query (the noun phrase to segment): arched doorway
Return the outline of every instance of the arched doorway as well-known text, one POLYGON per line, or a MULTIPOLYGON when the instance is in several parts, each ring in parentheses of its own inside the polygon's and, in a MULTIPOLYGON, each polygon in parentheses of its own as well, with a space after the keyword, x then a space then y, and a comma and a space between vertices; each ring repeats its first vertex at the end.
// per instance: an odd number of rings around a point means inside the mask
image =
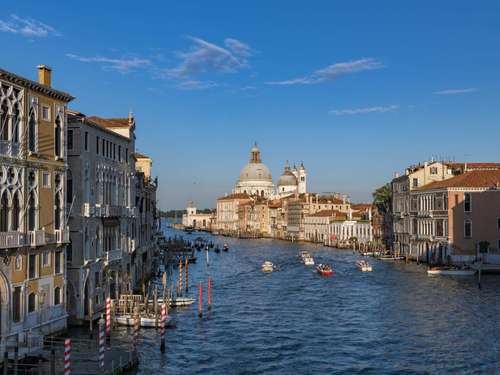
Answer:
POLYGON ((88 316, 89 315, 90 307, 90 297, 89 299, 90 294, 89 289, 89 285, 88 278, 86 278, 84 290, 84 294, 83 299, 84 297, 84 304, 83 302, 84 308, 84 316, 88 316))
POLYGON ((1 305, 0 310, 0 335, 4 335, 8 331, 10 318, 9 320, 10 302, 10 294, 9 285, 6 278, 0 270, 0 301, 1 305))

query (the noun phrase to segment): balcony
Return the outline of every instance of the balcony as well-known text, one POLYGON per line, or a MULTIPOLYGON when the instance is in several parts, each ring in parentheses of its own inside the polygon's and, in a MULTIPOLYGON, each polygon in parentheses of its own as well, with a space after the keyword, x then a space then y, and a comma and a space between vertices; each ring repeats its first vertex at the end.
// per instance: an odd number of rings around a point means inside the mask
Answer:
POLYGON ((105 252, 106 256, 105 260, 106 264, 107 265, 108 265, 113 262, 120 261, 122 258, 122 252, 119 248, 119 250, 113 250, 105 252))
POLYGON ((46 244, 46 240, 45 231, 43 230, 34 230, 28 232, 28 245, 32 247, 41 246, 42 246, 46 244))
POLYGON ((64 229, 55 230, 55 235, 56 243, 61 244, 65 243, 69 243, 69 228, 64 229))
POLYGON ((18 158, 20 157, 20 144, 18 143, 7 140, 0 140, 0 155, 3 156, 18 158))
POLYGON ((22 233, 13 231, 14 232, 0 232, 0 249, 16 248, 24 245, 24 236, 22 233))

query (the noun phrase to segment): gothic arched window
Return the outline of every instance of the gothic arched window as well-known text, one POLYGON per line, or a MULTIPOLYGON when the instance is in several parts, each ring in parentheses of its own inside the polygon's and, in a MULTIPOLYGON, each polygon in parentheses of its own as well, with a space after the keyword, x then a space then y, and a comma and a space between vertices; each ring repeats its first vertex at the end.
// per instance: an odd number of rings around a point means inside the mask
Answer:
POLYGON ((4 191, 0 199, 0 232, 6 232, 9 230, 8 227, 8 209, 9 211, 8 204, 7 193, 8 192, 4 191))
POLYGON ((21 129, 20 120, 20 115, 19 104, 16 104, 13 109, 12 114, 12 134, 11 138, 14 143, 19 143, 19 134, 21 129))
POLYGON ((60 116, 57 116, 55 123, 54 134, 54 153, 56 157, 61 157, 62 155, 61 150, 62 152, 61 141, 61 132, 62 134, 61 120, 60 116))
POLYGON ((28 230, 33 232, 36 228, 36 203, 35 199, 34 194, 32 191, 29 196, 28 205, 28 230))
POLYGON ((20 229, 19 226, 20 207, 19 194, 20 193, 16 193, 14 196, 13 200, 12 211, 12 229, 13 231, 17 231, 20 229))
POLYGON ((60 195, 58 194, 57 193, 55 197, 54 212, 54 228, 57 230, 61 229, 61 212, 62 212, 61 208, 61 204, 60 195))
POLYGON ((9 118, 8 113, 8 107, 6 103, 4 101, 0 107, 0 140, 8 140, 9 125, 8 118, 9 118))
POLYGON ((28 133, 28 145, 29 151, 34 152, 36 152, 36 118, 35 111, 32 109, 29 114, 28 133))

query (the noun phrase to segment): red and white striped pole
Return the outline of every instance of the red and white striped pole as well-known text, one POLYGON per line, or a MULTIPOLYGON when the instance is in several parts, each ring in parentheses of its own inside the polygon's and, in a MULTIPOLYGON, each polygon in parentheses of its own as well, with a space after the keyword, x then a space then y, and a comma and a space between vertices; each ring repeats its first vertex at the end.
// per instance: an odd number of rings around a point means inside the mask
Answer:
POLYGON ((199 282, 199 292, 198 315, 200 319, 202 316, 203 301, 202 300, 202 284, 203 283, 199 282))
POLYGON ((99 368, 104 369, 105 361, 105 337, 104 320, 101 318, 99 321, 99 368))
POLYGON ((165 302, 162 304, 161 311, 160 333, 160 338, 161 340, 160 345, 160 349, 161 353, 165 353, 165 329, 167 317, 167 311, 166 304, 165 302))
POLYGON ((211 298, 212 282, 211 277, 208 277, 208 281, 207 296, 207 306, 208 310, 211 310, 211 298))
POLYGON ((111 331, 111 299, 109 296, 106 300, 106 336, 108 340, 110 339, 111 331))
POLYGON ((72 347, 71 338, 70 340, 69 338, 65 340, 64 345, 64 375, 70 375, 71 373, 71 353, 72 347))

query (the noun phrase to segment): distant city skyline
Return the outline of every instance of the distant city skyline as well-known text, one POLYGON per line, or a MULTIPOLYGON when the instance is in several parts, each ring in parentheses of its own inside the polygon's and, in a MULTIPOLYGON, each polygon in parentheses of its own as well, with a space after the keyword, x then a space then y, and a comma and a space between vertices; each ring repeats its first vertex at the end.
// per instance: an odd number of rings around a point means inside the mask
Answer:
POLYGON ((500 36, 500 3, 491 1, 475 4, 464 1, 444 1, 424 5, 420 2, 345 3, 323 2, 315 4, 259 1, 246 4, 224 1, 209 5, 205 2, 161 3, 139 8, 129 1, 120 2, 119 14, 113 3, 88 1, 84 3, 46 3, 42 8, 33 0, 4 4, 0 22, 0 39, 3 49, 1 68, 31 79, 36 79, 36 65, 45 63, 53 68, 53 86, 76 97, 70 108, 91 115, 106 117, 126 117, 131 110, 137 120, 137 149, 153 158, 154 172, 159 178, 159 206, 163 209, 182 209, 191 199, 201 208, 215 207, 215 199, 231 191, 253 143, 257 141, 276 182, 286 160, 304 163, 308 170, 308 190, 316 192, 336 191, 350 195, 353 201, 371 201, 371 192, 409 165, 433 158, 463 161, 498 161, 500 62, 500 50, 495 47, 500 36))

